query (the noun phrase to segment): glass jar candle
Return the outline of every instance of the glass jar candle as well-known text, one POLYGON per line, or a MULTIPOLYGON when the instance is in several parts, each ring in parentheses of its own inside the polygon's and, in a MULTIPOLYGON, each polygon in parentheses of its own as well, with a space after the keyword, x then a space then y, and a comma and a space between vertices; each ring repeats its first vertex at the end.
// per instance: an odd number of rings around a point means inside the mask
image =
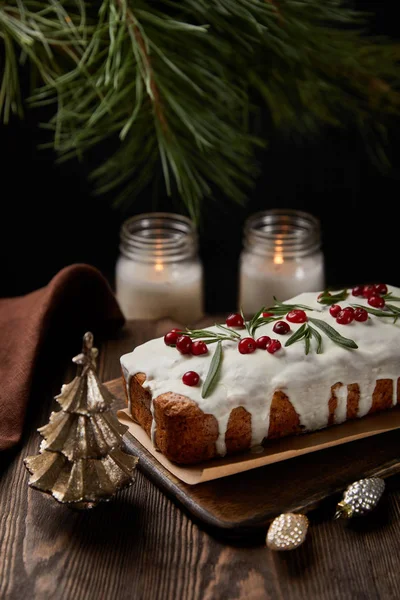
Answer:
POLYGON ((303 292, 322 291, 325 285, 324 259, 321 247, 320 221, 309 213, 295 210, 273 209, 253 214, 245 223, 243 247, 240 259, 239 305, 246 316, 252 315, 262 307, 274 304, 274 297, 282 302, 303 292))
POLYGON ((126 319, 154 319, 170 317, 185 326, 193 323, 203 316, 203 269, 198 254, 198 241, 195 226, 189 218, 173 213, 160 213, 154 212, 131 217, 122 224, 120 235, 120 253, 116 266, 116 296, 122 311, 126 319))

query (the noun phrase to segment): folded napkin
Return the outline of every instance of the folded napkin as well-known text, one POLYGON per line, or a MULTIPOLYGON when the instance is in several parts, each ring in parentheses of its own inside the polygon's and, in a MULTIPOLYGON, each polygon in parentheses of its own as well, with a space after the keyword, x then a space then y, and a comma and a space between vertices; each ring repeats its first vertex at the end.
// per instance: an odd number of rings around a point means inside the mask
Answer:
POLYGON ((96 335, 104 335, 124 325, 124 318, 110 286, 100 271, 90 265, 82 264, 73 264, 63 269, 44 287, 24 296, 0 299, 0 450, 5 450, 13 446, 20 440, 29 396, 33 373, 44 342, 51 333, 61 333, 57 343, 63 343, 63 336, 72 335, 79 336, 78 345, 86 331, 91 331, 96 339, 96 335))

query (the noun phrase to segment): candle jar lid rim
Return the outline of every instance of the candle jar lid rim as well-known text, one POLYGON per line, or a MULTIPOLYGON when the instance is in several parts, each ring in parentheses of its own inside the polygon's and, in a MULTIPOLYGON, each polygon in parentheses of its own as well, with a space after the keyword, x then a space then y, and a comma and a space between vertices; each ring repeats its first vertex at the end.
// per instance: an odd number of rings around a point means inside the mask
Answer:
POLYGON ((321 232, 319 219, 310 213, 294 209, 271 209, 255 213, 246 220, 244 228, 244 248, 256 254, 271 255, 281 252, 286 258, 309 255, 320 249, 321 245, 321 232))
POLYGON ((197 231, 193 221, 188 217, 176 213, 158 212, 137 214, 123 221, 120 231, 120 251, 125 257, 143 262, 152 262, 159 261, 170 262, 184 260, 196 254, 198 242, 197 231))

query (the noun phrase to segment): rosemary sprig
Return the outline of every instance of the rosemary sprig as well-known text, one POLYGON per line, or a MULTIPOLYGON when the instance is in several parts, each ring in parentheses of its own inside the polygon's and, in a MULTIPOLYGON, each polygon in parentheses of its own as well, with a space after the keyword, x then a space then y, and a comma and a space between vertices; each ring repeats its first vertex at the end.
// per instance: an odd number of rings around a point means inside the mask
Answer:
POLYGON ((265 309, 263 306, 260 310, 255 313, 250 321, 249 320, 248 328, 250 332, 251 337, 253 337, 256 329, 255 326, 258 320, 263 317, 261 316, 265 309))
POLYGON ((203 341, 207 344, 215 343, 219 341, 227 340, 232 341, 237 341, 241 337, 239 333, 233 330, 229 330, 223 326, 217 326, 229 331, 229 335, 200 329, 198 330, 187 329, 183 333, 189 337, 194 340, 199 340, 203 341))
POLYGON ((317 331, 307 323, 302 324, 298 330, 289 338, 285 344, 285 347, 292 345, 294 343, 303 339, 305 344, 305 354, 308 355, 310 351, 310 343, 311 337, 315 337, 317 342, 317 346, 316 353, 318 354, 322 353, 322 338, 318 331, 317 331))
POLYGON ((240 313, 242 317, 245 327, 249 335, 250 336, 251 336, 251 332, 250 329, 249 324, 246 320, 244 315, 242 307, 240 309, 240 313))
POLYGON ((225 326, 221 324, 216 324, 217 327, 227 332, 233 336, 239 339, 241 338, 240 334, 236 331, 225 326))
POLYGON ((284 314, 282 315, 267 317, 261 317, 257 319, 251 327, 251 331, 250 335, 254 338, 257 329, 261 326, 281 319, 284 314))
POLYGON ((328 305, 332 305, 338 303, 338 302, 346 300, 349 294, 348 293, 347 289, 343 289, 343 290, 335 294, 330 293, 329 290, 324 290, 324 291, 320 297, 318 298, 318 302, 321 304, 328 305))
POLYGON ((285 348, 300 340, 305 336, 307 329, 307 323, 303 323, 297 330, 297 331, 292 334, 285 344, 285 348))
POLYGON ((390 304, 386 304, 386 307, 393 312, 397 314, 400 314, 400 308, 390 304))
POLYGON ((316 353, 318 354, 322 353, 323 349, 322 348, 322 337, 318 331, 310 325, 309 326, 309 332, 310 330, 312 336, 315 337, 315 338, 317 342, 317 348, 316 353))
POLYGON ((311 311, 315 309, 301 304, 288 304, 281 302, 274 296, 275 305, 268 307, 264 307, 257 312, 250 321, 248 329, 251 337, 253 337, 257 329, 261 326, 280 319, 292 310, 306 310, 311 311), (267 317, 260 316, 265 312, 271 313, 271 316, 267 317))
POLYGON ((310 341, 311 333, 309 329, 307 329, 304 337, 305 347, 305 354, 308 355, 310 350, 310 341))
POLYGON ((358 347, 356 343, 352 340, 344 337, 326 322, 319 319, 309 317, 310 322, 317 327, 335 343, 343 347, 351 349, 357 349, 358 347))
POLYGON ((222 362, 222 344, 220 340, 219 340, 210 364, 209 370, 205 380, 203 384, 201 394, 202 398, 204 398, 208 395, 216 381, 217 376, 219 372, 222 362))

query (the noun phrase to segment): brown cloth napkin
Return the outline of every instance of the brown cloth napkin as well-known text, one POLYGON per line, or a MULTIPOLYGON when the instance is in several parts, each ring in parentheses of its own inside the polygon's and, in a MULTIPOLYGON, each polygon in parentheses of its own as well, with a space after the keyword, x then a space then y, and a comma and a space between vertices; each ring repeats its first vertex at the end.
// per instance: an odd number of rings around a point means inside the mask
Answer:
POLYGON ((124 318, 109 284, 100 271, 90 265, 82 264, 74 264, 64 268, 44 287, 24 296, 0 299, 0 450, 5 450, 15 445, 21 438, 33 373, 44 342, 51 333, 60 333, 59 343, 64 343, 61 336, 80 335, 79 344, 86 331, 92 331, 96 340, 96 334, 103 335, 124 325, 124 318))

